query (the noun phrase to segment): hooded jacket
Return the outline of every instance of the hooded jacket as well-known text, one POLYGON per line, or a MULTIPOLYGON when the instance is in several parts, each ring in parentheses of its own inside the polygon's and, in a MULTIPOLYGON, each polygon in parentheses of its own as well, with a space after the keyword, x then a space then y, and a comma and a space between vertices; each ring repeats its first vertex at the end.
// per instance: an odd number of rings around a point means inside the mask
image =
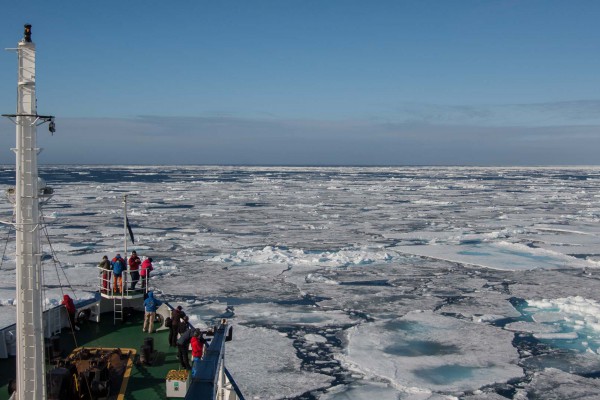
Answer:
POLYGON ((126 269, 126 263, 124 259, 118 254, 112 261, 111 263, 113 268, 113 274, 116 276, 121 276, 122 272, 126 269))
POLYGON ((73 300, 71 299, 69 295, 65 294, 63 297, 63 300, 61 304, 65 305, 65 307, 68 313, 71 314, 75 314, 76 310, 73 300))
POLYGON ((148 291, 148 297, 144 302, 145 311, 148 312, 156 312, 157 308, 163 303, 156 298, 155 299, 152 291, 148 291))
POLYGON ((148 272, 153 271, 153 268, 152 263, 149 259, 145 259, 142 263, 141 266, 140 275, 143 276, 147 276, 148 272))
POLYGON ((111 262, 108 259, 104 259, 99 263, 98 267, 106 271, 112 270, 112 266, 111 262))

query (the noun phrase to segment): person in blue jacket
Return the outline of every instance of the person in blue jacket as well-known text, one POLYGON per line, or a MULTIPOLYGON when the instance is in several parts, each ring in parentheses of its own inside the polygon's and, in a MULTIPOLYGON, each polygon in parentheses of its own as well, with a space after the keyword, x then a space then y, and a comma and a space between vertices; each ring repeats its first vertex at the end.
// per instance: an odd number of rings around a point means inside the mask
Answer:
POLYGON ((126 261, 122 258, 120 254, 117 254, 115 258, 113 258, 111 262, 113 273, 114 281, 113 285, 113 289, 115 293, 123 293, 123 284, 122 275, 124 270, 126 270, 126 261))
POLYGON ((149 291, 146 296, 148 296, 144 302, 145 312, 144 322, 143 327, 143 332, 147 332, 152 333, 154 332, 154 322, 156 315, 156 311, 158 307, 163 303, 155 298, 153 292, 149 291))

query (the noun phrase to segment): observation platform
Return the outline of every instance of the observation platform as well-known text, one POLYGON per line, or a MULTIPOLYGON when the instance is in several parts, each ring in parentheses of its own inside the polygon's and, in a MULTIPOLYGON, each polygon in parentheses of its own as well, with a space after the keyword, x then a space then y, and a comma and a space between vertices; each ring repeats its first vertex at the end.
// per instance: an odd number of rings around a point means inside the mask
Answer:
POLYGON ((131 289, 131 278, 129 270, 123 272, 121 279, 123 284, 117 285, 111 270, 104 270, 99 268, 100 271, 99 282, 97 289, 103 298, 108 299, 117 300, 121 299, 126 300, 143 298, 147 292, 147 287, 142 287, 142 282, 141 280, 137 282, 135 289, 131 289), (120 289, 122 285, 122 291, 120 289))
POLYGON ((122 293, 109 291, 105 292, 100 292, 101 296, 106 299, 121 299, 119 298, 128 299, 134 299, 143 298, 146 292, 141 289, 136 289, 134 290, 126 290, 122 293))

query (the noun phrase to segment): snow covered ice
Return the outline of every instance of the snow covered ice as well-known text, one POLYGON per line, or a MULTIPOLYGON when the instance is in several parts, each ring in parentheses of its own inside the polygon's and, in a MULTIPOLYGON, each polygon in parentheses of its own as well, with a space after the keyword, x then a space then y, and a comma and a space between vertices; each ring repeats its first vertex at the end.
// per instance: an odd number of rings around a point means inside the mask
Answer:
MULTIPOLYGON (((156 271, 151 283, 165 299, 185 307, 195 325, 210 326, 224 316, 234 325, 234 339, 227 347, 227 365, 247 399, 459 399, 596 398, 600 392, 600 252, 600 169, 591 167, 521 168, 417 167, 413 168, 171 167, 57 167, 42 168, 41 175, 56 194, 43 211, 52 249, 43 237, 46 306, 57 305, 61 297, 60 284, 71 283, 79 300, 91 297, 97 281, 100 257, 123 252, 122 195, 128 194, 129 218, 136 236, 134 248, 139 255, 153 258, 156 271), (51 252, 60 265, 57 273, 51 252)), ((10 240, 3 255, 0 278, 0 324, 14 323, 14 242, 10 240)), ((6 189, 14 179, 14 168, 0 170, 0 182, 6 189)), ((12 207, 7 200, 0 205, 3 221, 11 220, 12 207)), ((5 224, 1 237, 15 237, 5 224)))

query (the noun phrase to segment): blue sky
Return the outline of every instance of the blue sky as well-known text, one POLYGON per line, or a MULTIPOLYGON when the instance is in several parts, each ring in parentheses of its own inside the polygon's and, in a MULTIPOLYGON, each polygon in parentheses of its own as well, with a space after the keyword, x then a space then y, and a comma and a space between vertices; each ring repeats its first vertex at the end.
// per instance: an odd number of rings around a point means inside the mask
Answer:
MULTIPOLYGON (((24 22, 31 23, 38 52, 37 81, 38 112, 57 116, 57 133, 51 137, 40 128, 41 163, 191 164, 482 165, 600 164, 600 37, 599 33, 600 1, 403 1, 303 0, 241 1, 51 1, 34 0, 4 4, 0 20, 0 46, 13 48, 21 38, 24 22)), ((0 56, 0 111, 10 114, 15 108, 16 55, 3 51, 0 56)), ((6 120, 0 121, 0 163, 13 163, 14 127, 6 120)))

